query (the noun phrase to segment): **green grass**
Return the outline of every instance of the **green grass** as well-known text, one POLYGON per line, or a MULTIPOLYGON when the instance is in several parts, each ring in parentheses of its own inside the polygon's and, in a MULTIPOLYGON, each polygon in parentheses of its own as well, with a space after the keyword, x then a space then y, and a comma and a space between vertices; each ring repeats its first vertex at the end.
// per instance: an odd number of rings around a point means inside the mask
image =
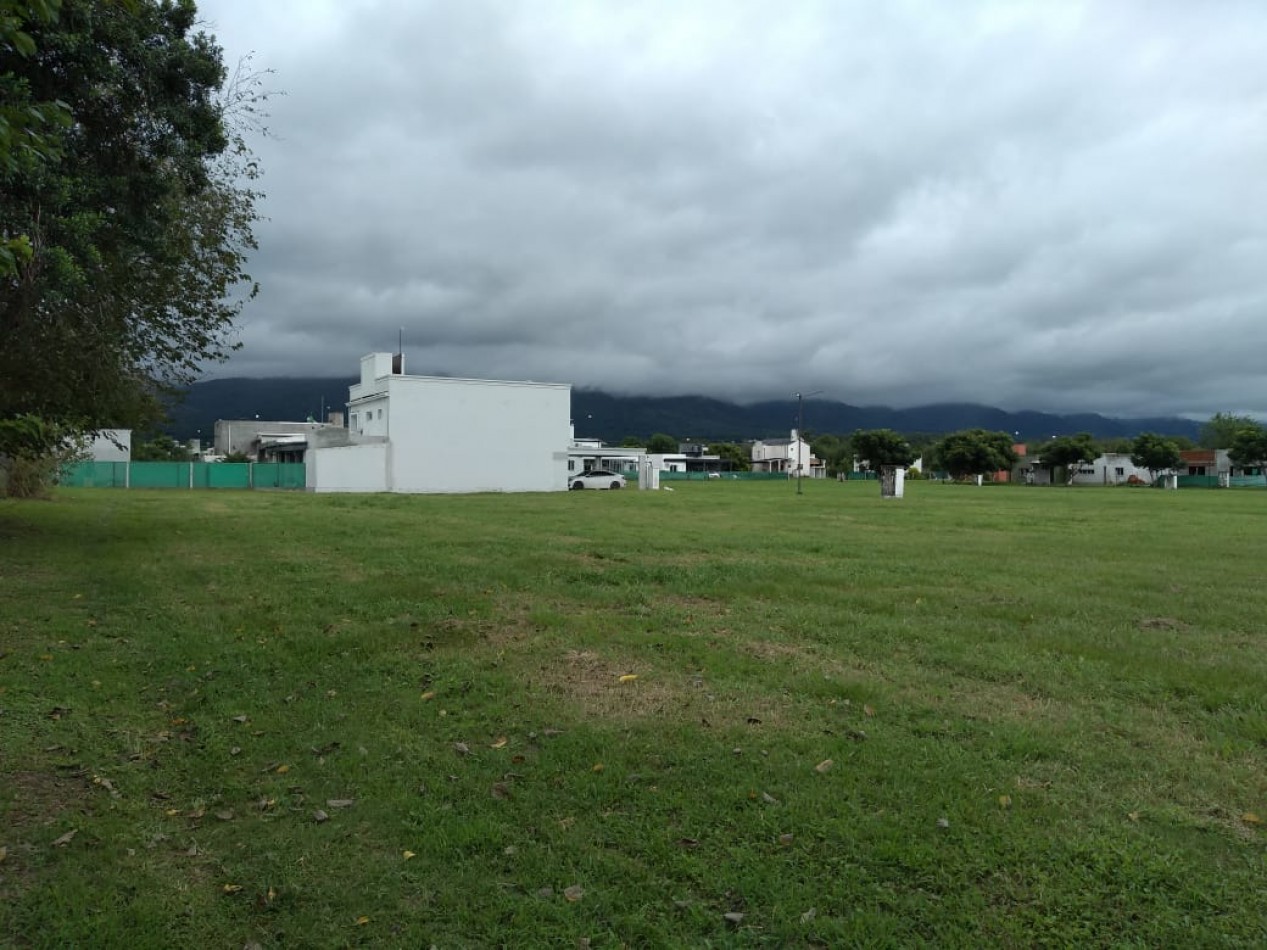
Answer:
POLYGON ((741 484, 675 483, 675 492, 567 493, 544 496, 395 497, 216 492, 62 491, 53 502, 0 504, 0 941, 19 946, 573 946, 584 937, 594 946, 1264 946, 1267 933, 1262 891, 1267 851, 1267 662, 1267 494, 1252 492, 974 488, 914 483, 900 502, 882 502, 873 483, 741 484))

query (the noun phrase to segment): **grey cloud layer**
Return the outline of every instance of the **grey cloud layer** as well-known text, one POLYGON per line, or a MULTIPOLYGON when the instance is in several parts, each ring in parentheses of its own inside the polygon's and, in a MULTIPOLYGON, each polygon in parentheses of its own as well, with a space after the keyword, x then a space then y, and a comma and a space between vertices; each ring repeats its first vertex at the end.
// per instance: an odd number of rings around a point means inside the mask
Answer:
POLYGON ((621 391, 769 398, 812 387, 853 403, 977 400, 1006 406, 1130 413, 1267 411, 1258 372, 1267 306, 1267 71, 1261 67, 1267 12, 1262 4, 744 3, 383 2, 331 4, 202 0, 201 9, 231 58, 254 49, 287 94, 272 103, 276 139, 260 143, 269 196, 254 271, 264 290, 243 321, 243 351, 216 374, 351 373, 361 352, 391 347, 403 325, 413 370, 563 380, 621 391))

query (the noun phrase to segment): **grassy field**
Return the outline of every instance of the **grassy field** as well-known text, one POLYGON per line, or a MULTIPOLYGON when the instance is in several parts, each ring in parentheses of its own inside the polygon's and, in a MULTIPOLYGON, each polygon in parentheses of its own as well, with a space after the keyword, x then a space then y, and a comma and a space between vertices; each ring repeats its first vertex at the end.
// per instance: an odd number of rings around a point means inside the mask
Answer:
POLYGON ((1267 493, 1246 491, 977 488, 913 483, 901 502, 882 502, 874 483, 747 484, 677 483, 674 492, 567 493, 545 496, 381 497, 219 492, 62 491, 51 503, 0 503, 0 941, 19 946, 556 946, 1261 946, 1267 943, 1267 713, 1267 493))

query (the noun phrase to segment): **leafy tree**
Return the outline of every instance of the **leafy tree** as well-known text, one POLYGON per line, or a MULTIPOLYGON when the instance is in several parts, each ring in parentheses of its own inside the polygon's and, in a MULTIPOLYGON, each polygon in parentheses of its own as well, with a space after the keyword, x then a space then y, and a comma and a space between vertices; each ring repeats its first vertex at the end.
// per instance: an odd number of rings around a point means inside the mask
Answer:
MULTIPOLYGON (((19 17, 23 56, 6 56, 0 92, 3 109, 52 103, 71 118, 61 127, 33 117, 23 140, 7 138, 0 148, 4 201, 0 203, 0 236, 24 235, 30 248, 16 252, 0 276, 0 419, 36 414, 54 427, 93 430, 112 427, 142 428, 163 416, 162 396, 191 382, 204 363, 225 358, 235 347, 231 325, 254 287, 243 268, 253 241, 256 193, 247 185, 258 172, 243 139, 264 99, 258 76, 244 75, 228 85, 220 50, 206 33, 196 32, 194 0, 60 0, 60 16, 19 17), (44 137, 30 149, 31 134, 44 137)), ((0 12, 57 11, 50 0, 0 0, 0 12)))
POLYGON ((83 455, 84 440, 79 433, 62 429, 31 413, 0 420, 0 492, 9 497, 21 498, 44 497, 64 465, 83 455))
POLYGON ((751 466, 751 450, 746 446, 733 443, 717 443, 709 445, 709 453, 718 455, 721 459, 730 463, 730 471, 749 471, 751 466))
POLYGON ((1159 473, 1173 469, 1179 465, 1181 460, 1180 449, 1174 440, 1154 433, 1145 432, 1136 437, 1132 444, 1131 460, 1134 465, 1149 471, 1151 479, 1155 481, 1159 473))
POLYGON ((851 438, 853 452, 866 466, 870 471, 879 471, 884 468, 909 466, 918 456, 906 439, 895 431, 889 429, 857 430, 851 438))
POLYGON ((620 447, 643 447, 643 440, 635 436, 626 436, 620 443, 620 447))
POLYGON ((679 447, 677 440, 671 436, 663 433, 658 433, 651 436, 646 444, 647 452, 651 454, 672 454, 677 452, 679 447))
MULTIPOLYGON (((0 74, 0 183, 5 183, 19 171, 33 172, 57 155, 56 131, 70 124, 69 114, 63 102, 34 102, 28 83, 6 67, 0 74)), ((60 11, 61 0, 0 0, 0 53, 7 59, 11 57, 29 58, 37 52, 36 41, 28 31, 29 24, 46 24, 56 22, 60 11)), ((32 260, 33 248, 28 234, 3 231, 0 235, 0 280, 16 278, 20 267, 32 260)))
POLYGON ((1201 448, 1214 449, 1230 449, 1241 430, 1259 428, 1258 423, 1251 417, 1229 413, 1218 412, 1201 426, 1197 443, 1201 448))
POLYGON ((1013 448, 1013 436, 1005 432, 992 432, 978 428, 956 432, 947 436, 938 444, 936 454, 938 465, 946 470, 956 479, 969 476, 984 475, 1011 468, 1018 458, 1013 448))
POLYGON ((1242 426, 1234 436, 1228 452, 1229 458, 1240 468, 1259 468, 1267 483, 1267 428, 1251 420, 1247 420, 1247 424, 1242 426))
POLYGON ((834 476, 839 473, 852 471, 853 454, 850 441, 847 437, 831 434, 824 434, 815 438, 811 443, 811 450, 815 457, 823 460, 828 475, 834 476))
POLYGON ((169 461, 186 462, 192 460, 192 455, 185 446, 165 434, 161 434, 148 441, 142 441, 132 447, 132 460, 137 461, 169 461))
POLYGON ((1062 436, 1050 440, 1042 446, 1041 466, 1047 469, 1053 484, 1055 480, 1055 470, 1061 466, 1069 470, 1080 463, 1092 461, 1100 455, 1099 447, 1089 433, 1084 432, 1073 436, 1062 436))

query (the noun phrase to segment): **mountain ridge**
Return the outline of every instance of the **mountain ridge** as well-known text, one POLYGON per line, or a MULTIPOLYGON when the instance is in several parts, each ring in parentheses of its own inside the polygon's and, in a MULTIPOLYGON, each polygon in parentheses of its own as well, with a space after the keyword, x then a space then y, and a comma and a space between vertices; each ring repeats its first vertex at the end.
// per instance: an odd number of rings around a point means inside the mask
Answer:
MULTIPOLYGON (((1202 423, 1178 417, 1123 418, 1094 413, 1053 413, 1031 410, 1009 410, 973 403, 937 403, 903 409, 810 399, 801 406, 806 432, 848 434, 857 429, 890 428, 905 433, 939 434, 974 427, 1014 433, 1023 442, 1086 431, 1098 438, 1129 438, 1146 431, 1197 438, 1202 423)), ((792 400, 766 401, 743 405, 703 396, 621 396, 597 390, 573 388, 572 414, 576 435, 615 443, 628 436, 643 438, 662 431, 682 441, 736 441, 783 436, 798 425, 798 404, 792 400)), ((163 430, 174 438, 211 440, 216 419, 300 420, 346 409, 347 387, 358 380, 339 377, 222 378, 194 383, 171 408, 169 424, 163 430)))

